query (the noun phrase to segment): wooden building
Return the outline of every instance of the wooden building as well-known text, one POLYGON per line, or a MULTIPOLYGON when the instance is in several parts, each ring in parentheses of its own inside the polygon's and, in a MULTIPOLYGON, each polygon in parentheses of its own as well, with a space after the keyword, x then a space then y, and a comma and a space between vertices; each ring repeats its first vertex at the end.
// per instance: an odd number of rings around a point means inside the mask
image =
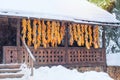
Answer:
MULTIPOLYGON (((27 44, 32 53, 36 60, 33 65, 39 66, 43 66, 48 65, 48 66, 57 65, 63 65, 68 67, 71 66, 90 66, 88 67, 102 66, 105 70, 106 64, 106 58, 105 37, 105 32, 104 27, 107 26, 120 26, 120 22, 114 19, 111 18, 114 18, 110 16, 111 14, 103 11, 105 15, 100 15, 96 21, 95 21, 93 17, 90 21, 90 17, 88 20, 84 18, 77 17, 78 15, 72 16, 75 18, 61 16, 63 17, 61 18, 52 16, 46 17, 45 14, 41 17, 42 14, 36 13, 37 16, 31 15, 33 14, 16 11, 6 11, 2 10, 1 12, 0 10, 0 62, 5 64, 10 63, 20 63, 29 62, 31 61, 30 56, 27 51, 22 40, 27 44), (110 15, 106 17, 105 17, 108 13, 110 15), (113 19, 108 21, 107 22, 108 19, 113 19), (101 17, 103 17, 102 19, 101 21, 101 17)), ((93 14, 89 15, 96 18, 98 17, 93 14)), ((81 16, 87 16, 85 14, 81 16)), ((85 12, 80 12, 83 13, 85 12)))

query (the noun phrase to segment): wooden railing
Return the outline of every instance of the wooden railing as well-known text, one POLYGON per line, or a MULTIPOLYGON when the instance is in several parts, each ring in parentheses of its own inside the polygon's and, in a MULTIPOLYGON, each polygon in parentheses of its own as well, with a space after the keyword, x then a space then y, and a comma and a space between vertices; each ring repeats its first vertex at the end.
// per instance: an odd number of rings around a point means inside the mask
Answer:
MULTIPOLYGON (((35 58, 34 66, 38 67, 42 66, 46 66, 61 65, 68 67, 72 66, 77 67, 81 67, 86 66, 91 67, 100 66, 104 68, 105 70, 106 68, 106 58, 105 49, 103 48, 96 49, 92 48, 90 49, 74 47, 64 48, 65 47, 49 48, 39 48, 36 50, 35 51, 33 47, 30 47, 30 52, 31 50, 32 54, 35 58)), ((20 46, 19 48, 16 46, 5 46, 3 47, 4 51, 3 49, 4 55, 4 63, 22 63, 26 62, 27 65, 29 65, 30 61, 28 60, 33 60, 28 58, 31 58, 28 52, 24 46, 20 46)))
POLYGON ((26 58, 25 61, 26 65, 27 63, 27 66, 31 68, 31 76, 33 76, 33 67, 35 60, 35 58, 26 44, 25 41, 22 40, 23 44, 24 44, 25 48, 26 49, 28 53, 25 53, 26 58), (28 56, 29 56, 29 57, 28 58, 28 56))

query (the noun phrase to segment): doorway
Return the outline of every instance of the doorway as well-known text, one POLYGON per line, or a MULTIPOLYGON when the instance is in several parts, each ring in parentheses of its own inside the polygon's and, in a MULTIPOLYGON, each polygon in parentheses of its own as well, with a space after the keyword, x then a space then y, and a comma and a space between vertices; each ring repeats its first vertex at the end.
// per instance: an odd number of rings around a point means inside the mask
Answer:
MULTIPOLYGON (((0 63, 3 63, 3 46, 15 46, 16 44, 16 28, 11 25, 11 21, 8 19, 5 21, 1 21, 0 19, 0 63)), ((3 20, 4 20, 4 19, 3 18, 3 20)))

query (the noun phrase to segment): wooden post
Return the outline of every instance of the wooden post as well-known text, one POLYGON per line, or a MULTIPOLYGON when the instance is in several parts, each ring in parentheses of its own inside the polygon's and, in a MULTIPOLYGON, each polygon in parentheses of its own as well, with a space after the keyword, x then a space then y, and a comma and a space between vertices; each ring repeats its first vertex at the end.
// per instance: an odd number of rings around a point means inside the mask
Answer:
POLYGON ((20 53, 20 18, 18 18, 17 21, 17 26, 16 24, 17 30, 16 40, 17 50, 17 55, 18 61, 16 62, 21 63, 22 62, 21 59, 22 55, 20 53))
POLYGON ((34 73, 33 70, 33 60, 31 58, 31 76, 35 75, 32 73, 34 73))
POLYGON ((104 49, 106 45, 105 41, 106 43, 105 36, 105 28, 103 27, 102 37, 103 43, 102 42, 102 46, 104 49))
POLYGON ((68 51, 67 53, 68 49, 68 24, 64 24, 65 26, 65 50, 66 52, 65 57, 65 61, 66 63, 65 64, 69 63, 68 62, 68 51))
POLYGON ((28 60, 28 54, 26 50, 25 52, 25 64, 29 65, 28 60))
POLYGON ((20 46, 20 19, 16 19, 18 20, 17 23, 17 36, 16 39, 17 37, 16 42, 17 46, 20 46))
POLYGON ((68 47, 68 32, 67 30, 68 28, 66 24, 65 33, 65 47, 68 47))
POLYGON ((103 40, 102 47, 104 51, 103 52, 103 56, 104 54, 103 58, 105 62, 104 67, 103 65, 103 69, 106 73, 107 69, 106 60, 106 46, 105 33, 105 28, 103 27, 102 40, 103 40))

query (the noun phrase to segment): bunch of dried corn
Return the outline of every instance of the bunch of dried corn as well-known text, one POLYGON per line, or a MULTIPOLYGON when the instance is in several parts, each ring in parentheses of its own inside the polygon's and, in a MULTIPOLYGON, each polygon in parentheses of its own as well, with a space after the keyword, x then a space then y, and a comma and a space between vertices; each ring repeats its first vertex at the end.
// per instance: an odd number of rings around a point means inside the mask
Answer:
POLYGON ((87 49, 91 49, 89 48, 94 44, 94 48, 99 48, 99 43, 100 45, 99 40, 99 33, 98 29, 99 29, 97 25, 93 30, 91 25, 87 25, 81 24, 82 25, 78 24, 72 23, 74 24, 69 24, 69 33, 70 37, 69 40, 69 44, 72 46, 75 40, 77 42, 78 46, 84 46, 85 45, 87 49), (94 43, 93 41, 93 36, 94 38, 94 43))
POLYGON ((40 47, 41 43, 41 37, 42 33, 41 29, 42 31, 41 24, 40 20, 38 20, 38 26, 37 31, 38 29, 37 41, 37 48, 40 47))
POLYGON ((22 40, 25 41, 27 29, 26 26, 27 28, 27 23, 26 19, 22 19, 22 33, 21 31, 22 36, 22 40))
POLYGON ((36 33, 37 29, 37 25, 35 24, 37 24, 37 20, 35 19, 34 18, 33 25, 33 38, 32 42, 34 46, 34 49, 37 49, 37 34, 36 33))
POLYGON ((94 43, 94 48, 99 48, 100 44, 99 39, 99 29, 98 25, 96 25, 93 30, 94 36, 93 34, 94 40, 93 45, 94 43))
POLYGON ((30 46, 31 46, 32 40, 32 30, 30 22, 30 20, 28 18, 27 25, 27 31, 28 29, 27 37, 28 41, 27 39, 27 45, 30 46))

